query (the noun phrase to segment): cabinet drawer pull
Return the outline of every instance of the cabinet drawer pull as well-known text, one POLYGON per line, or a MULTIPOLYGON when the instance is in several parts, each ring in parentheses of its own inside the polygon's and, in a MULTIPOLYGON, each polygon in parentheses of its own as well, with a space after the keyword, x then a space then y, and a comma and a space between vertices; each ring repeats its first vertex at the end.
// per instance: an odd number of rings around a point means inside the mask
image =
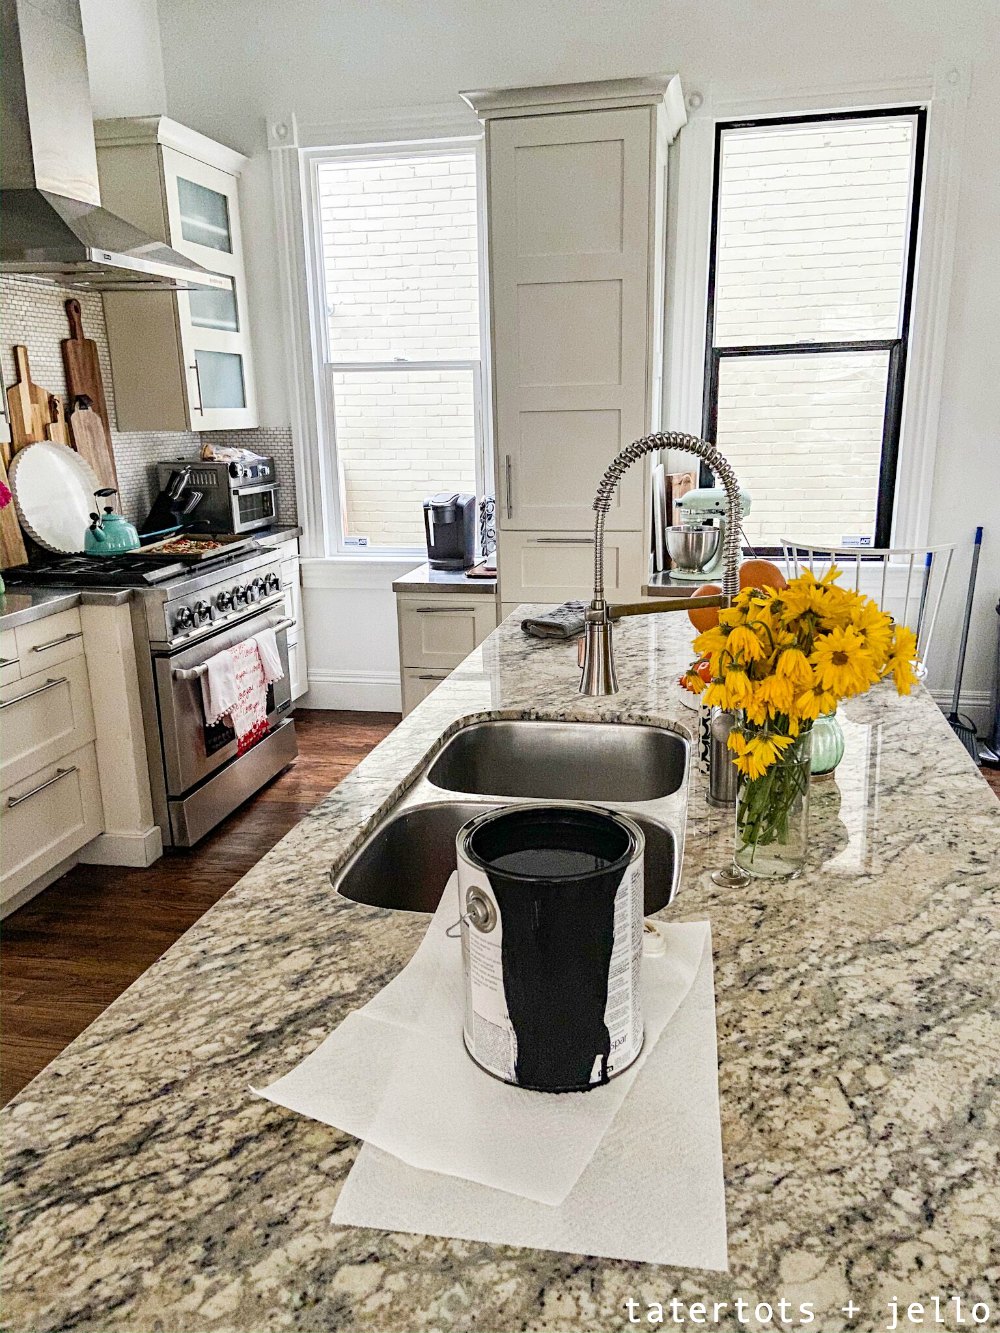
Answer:
POLYGON ((433 673, 421 674, 417 676, 417 679, 421 681, 438 681, 446 679, 448 674, 446 671, 441 673, 433 673))
POLYGON ((70 632, 53 640, 33 646, 30 650, 35 653, 42 652, 76 639, 83 638, 82 631, 70 632))
POLYGON ((48 679, 45 683, 23 694, 0 702, 0 709, 5 709, 35 696, 68 681, 66 677, 48 679))
POLYGON ((512 493, 512 465, 511 454, 505 455, 505 478, 506 500, 506 510, 508 521, 512 520, 513 516, 512 493))
POLYGON ((580 545, 593 545, 594 539, 590 537, 539 537, 531 540, 537 544, 580 545))
POLYGON ((58 782, 65 777, 80 770, 75 764, 65 768, 58 768, 54 776, 20 796, 8 798, 6 804, 8 809, 12 809, 31 798, 50 786, 58 782))
POLYGON ((423 607, 415 608, 416 614, 448 614, 473 613, 477 609, 473 606, 447 606, 445 607, 423 607))
POLYGON ((0 668, 5 668, 5 667, 18 664, 19 660, 16 656, 15 658, 0 658, 0 668))

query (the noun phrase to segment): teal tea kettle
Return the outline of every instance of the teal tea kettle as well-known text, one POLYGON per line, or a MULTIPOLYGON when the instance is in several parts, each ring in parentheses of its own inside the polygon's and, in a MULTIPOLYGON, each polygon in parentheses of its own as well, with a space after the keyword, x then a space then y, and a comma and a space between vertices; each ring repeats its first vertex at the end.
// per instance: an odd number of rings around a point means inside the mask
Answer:
MULTIPOLYGON (((93 556, 115 556, 140 549, 140 540, 136 527, 119 514, 115 513, 110 505, 105 505, 103 515, 96 512, 90 513, 91 523, 85 534, 85 554, 93 556)), ((104 499, 118 493, 114 488, 106 487, 95 491, 95 498, 104 499)))

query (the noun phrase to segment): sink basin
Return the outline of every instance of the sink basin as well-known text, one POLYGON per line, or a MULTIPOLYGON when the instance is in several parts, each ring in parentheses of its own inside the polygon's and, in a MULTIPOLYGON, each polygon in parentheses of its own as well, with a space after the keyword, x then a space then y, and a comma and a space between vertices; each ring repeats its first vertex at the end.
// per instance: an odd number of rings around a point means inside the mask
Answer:
MULTIPOLYGON (((455 837, 460 827, 475 815, 493 807, 487 804, 455 801, 412 806, 386 818, 347 866, 333 877, 334 888, 347 899, 383 908, 430 913, 435 912, 450 875, 456 868, 455 837)), ((674 834, 656 821, 631 813, 646 835, 644 870, 644 915, 658 911, 669 902, 674 881, 676 846, 674 834)))
POLYGON ((341 872, 334 877, 334 886, 341 895, 355 901, 379 907, 431 913, 435 912, 449 876, 456 870, 455 836, 463 824, 488 807, 471 801, 414 806, 388 817, 341 872))
POLYGON ((500 797, 598 802, 613 805, 662 799, 679 790, 685 778, 688 748, 687 740, 670 731, 652 726, 599 723, 497 720, 470 725, 457 733, 442 750, 428 772, 429 782, 447 791, 500 797))

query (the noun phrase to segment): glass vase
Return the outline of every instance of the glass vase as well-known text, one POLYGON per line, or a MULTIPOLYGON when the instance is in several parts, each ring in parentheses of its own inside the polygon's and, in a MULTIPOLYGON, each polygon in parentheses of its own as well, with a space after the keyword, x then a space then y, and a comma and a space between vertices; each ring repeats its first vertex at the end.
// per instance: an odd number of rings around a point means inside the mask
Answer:
POLYGON ((805 861, 808 839, 808 816, 812 739, 811 730, 803 732, 762 776, 753 779, 741 774, 738 783, 736 811, 736 836, 735 863, 753 877, 771 879, 788 878, 800 872, 805 861))
POLYGON ((843 757, 845 749, 845 738, 835 710, 830 713, 820 715, 813 724, 811 730, 812 741, 811 760, 811 772, 813 777, 831 776, 843 757))

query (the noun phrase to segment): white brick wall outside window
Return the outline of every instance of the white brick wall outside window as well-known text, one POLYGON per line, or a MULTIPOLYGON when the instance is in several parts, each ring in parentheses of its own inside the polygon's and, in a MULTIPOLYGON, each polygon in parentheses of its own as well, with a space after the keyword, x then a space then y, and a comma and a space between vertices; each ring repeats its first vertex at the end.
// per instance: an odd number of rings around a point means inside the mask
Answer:
POLYGON ((337 477, 340 491, 341 539, 367 538, 369 551, 420 549, 424 543, 422 500, 442 490, 475 492, 485 470, 482 462, 478 215, 475 153, 466 146, 353 157, 338 156, 320 161, 316 168, 319 258, 326 308, 326 354, 329 394, 333 407, 337 477))
POLYGON ((716 380, 705 387, 710 405, 715 391, 715 437, 754 499, 744 530, 751 544, 774 548, 782 535, 839 545, 847 536, 871 536, 875 533, 891 358, 902 331, 918 121, 913 113, 864 118, 722 128, 718 179, 713 343, 716 380), (795 345, 795 353, 753 355, 753 347, 795 345), (875 342, 867 349, 836 350, 844 342, 875 342))

